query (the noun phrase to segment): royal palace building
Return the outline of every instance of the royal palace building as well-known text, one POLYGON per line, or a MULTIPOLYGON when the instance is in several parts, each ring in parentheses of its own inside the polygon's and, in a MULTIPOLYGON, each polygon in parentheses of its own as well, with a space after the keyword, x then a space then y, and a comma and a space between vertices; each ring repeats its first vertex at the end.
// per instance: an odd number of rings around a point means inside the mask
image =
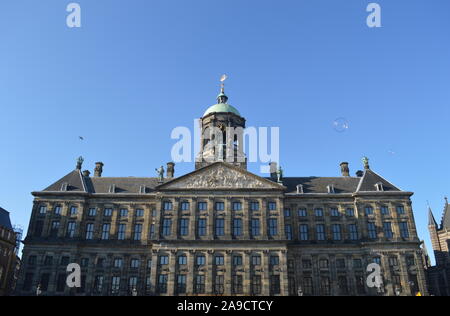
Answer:
POLYGON ((16 233, 14 230, 10 220, 9 212, 0 207, 0 296, 6 296, 12 294, 16 282, 17 274, 17 269, 19 266, 20 261, 17 256, 16 249, 16 233))
POLYGON ((21 273, 17 288, 17 295, 36 295, 36 288, 43 295, 292 295, 404 295, 427 294, 422 258, 410 197, 413 193, 401 190, 373 171, 364 158, 364 170, 350 177, 348 163, 341 163, 337 177, 285 177, 273 162, 271 177, 262 177, 247 171, 247 159, 240 149, 241 142, 224 132, 228 127, 245 128, 246 122, 237 109, 228 104, 222 87, 217 104, 209 108, 200 120, 202 129, 215 128, 225 133, 218 151, 203 135, 194 171, 179 177, 174 177, 174 163, 168 163, 164 175, 159 168, 159 177, 102 177, 104 165, 97 162, 93 176, 87 171, 82 171, 82 159, 78 161, 76 169, 41 191, 33 192, 34 199, 29 227, 24 247, 21 273), (67 265, 75 262, 81 266, 81 288, 70 288, 66 285, 67 265), (370 263, 379 263, 382 283, 374 287, 367 280, 370 273, 367 268, 370 263))

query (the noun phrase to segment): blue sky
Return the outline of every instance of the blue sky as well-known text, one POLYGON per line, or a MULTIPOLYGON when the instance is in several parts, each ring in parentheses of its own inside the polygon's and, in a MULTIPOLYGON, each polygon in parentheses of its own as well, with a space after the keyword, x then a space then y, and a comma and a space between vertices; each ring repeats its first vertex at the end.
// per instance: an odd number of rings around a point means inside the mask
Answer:
MULTIPOLYGON (((179 126, 193 127, 193 122, 213 103, 218 92, 218 79, 223 72, 229 75, 226 89, 230 102, 246 117, 248 126, 280 126, 281 160, 286 176, 338 176, 340 161, 349 161, 352 174, 362 168, 361 156, 369 156, 372 169, 404 190, 414 191, 413 204, 420 237, 428 241, 426 203, 427 199, 440 220, 445 195, 450 193, 448 188, 450 147, 448 143, 450 56, 448 0, 378 1, 382 9, 382 28, 372 29, 366 26, 366 6, 372 1, 354 0, 310 0, 296 1, 136 0, 78 0, 82 10, 82 28, 70 29, 65 25, 69 0, 5 0, 0 2, 0 101, 1 111, 0 138, 0 166, 3 177, 0 186, 0 205, 11 211, 13 223, 27 227, 32 203, 31 191, 42 189, 72 170, 79 155, 85 157, 85 168, 93 169, 95 161, 104 161, 104 176, 155 176, 154 168, 170 160, 170 150, 175 141, 170 139, 172 128, 179 126), (350 128, 340 133, 334 130, 333 121, 341 116, 348 122, 350 128)), ((176 165, 176 174, 181 175, 194 169, 191 162, 176 165)), ((258 172, 258 166, 251 165, 249 170, 258 172)))

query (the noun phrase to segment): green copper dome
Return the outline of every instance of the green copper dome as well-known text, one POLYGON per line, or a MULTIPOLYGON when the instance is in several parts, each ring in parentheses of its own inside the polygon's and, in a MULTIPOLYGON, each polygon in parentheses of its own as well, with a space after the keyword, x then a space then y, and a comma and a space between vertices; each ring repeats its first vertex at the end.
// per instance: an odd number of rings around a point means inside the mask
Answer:
POLYGON ((228 104, 227 105, 228 97, 225 95, 224 90, 224 85, 222 84, 221 90, 218 96, 217 97, 217 101, 218 103, 208 108, 204 114, 203 117, 207 116, 208 114, 215 113, 232 113, 238 116, 241 116, 238 110, 234 107, 228 104))
POLYGON ((207 109, 203 116, 206 116, 211 113, 233 113, 239 116, 241 116, 238 110, 234 107, 228 104, 224 103, 220 103, 212 106, 207 109))

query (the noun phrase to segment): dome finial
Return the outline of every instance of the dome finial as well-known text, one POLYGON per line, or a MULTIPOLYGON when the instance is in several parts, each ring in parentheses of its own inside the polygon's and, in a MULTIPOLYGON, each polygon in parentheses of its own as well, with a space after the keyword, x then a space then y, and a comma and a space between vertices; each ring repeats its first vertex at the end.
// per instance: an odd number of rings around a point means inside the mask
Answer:
POLYGON ((219 104, 226 104, 228 98, 225 94, 224 89, 224 84, 225 80, 229 77, 225 74, 223 74, 220 79, 221 84, 221 88, 220 93, 217 98, 219 104))

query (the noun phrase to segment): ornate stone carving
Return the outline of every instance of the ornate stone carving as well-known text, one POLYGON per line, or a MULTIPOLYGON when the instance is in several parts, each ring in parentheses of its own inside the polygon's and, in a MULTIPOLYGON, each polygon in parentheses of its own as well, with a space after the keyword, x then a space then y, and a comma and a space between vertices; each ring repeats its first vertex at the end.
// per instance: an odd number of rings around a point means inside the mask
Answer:
POLYGON ((222 188, 272 188, 276 185, 271 186, 271 185, 262 181, 257 178, 230 168, 226 168, 222 166, 216 166, 214 167, 171 184, 169 188, 215 188, 213 189, 222 188))

